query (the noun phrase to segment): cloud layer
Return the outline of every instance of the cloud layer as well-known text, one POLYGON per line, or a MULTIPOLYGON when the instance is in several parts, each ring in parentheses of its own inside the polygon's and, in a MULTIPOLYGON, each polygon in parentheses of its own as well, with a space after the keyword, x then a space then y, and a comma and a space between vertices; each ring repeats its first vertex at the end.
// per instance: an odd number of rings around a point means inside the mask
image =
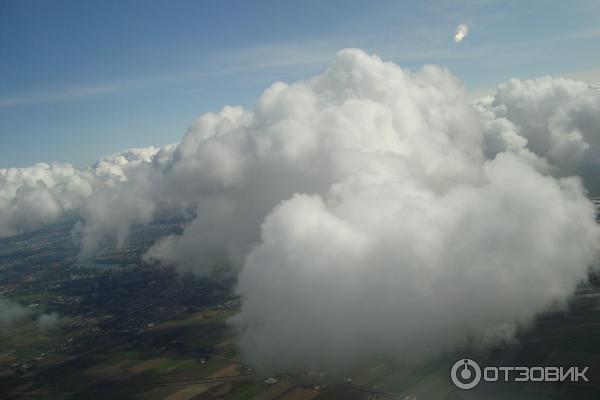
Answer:
POLYGON ((45 224, 54 222, 70 213, 77 215, 91 195, 105 189, 113 189, 127 182, 127 174, 131 169, 150 162, 159 150, 152 147, 142 149, 133 149, 103 157, 93 167, 83 170, 79 170, 68 164, 54 164, 39 163, 31 167, 0 169, 0 237, 9 236, 30 231, 45 224))
MULTIPOLYGON (((242 311, 232 319, 243 353, 252 364, 264 368, 321 367, 337 368, 380 356, 401 360, 420 360, 471 342, 482 345, 512 334, 518 326, 526 326, 541 311, 565 301, 598 257, 600 232, 595 222, 595 212, 583 186, 596 191, 594 174, 597 170, 600 93, 579 82, 555 78, 508 82, 491 97, 469 105, 460 82, 447 71, 430 65, 414 73, 353 48, 341 51, 323 75, 292 84, 277 82, 265 91, 252 111, 233 106, 199 117, 177 145, 106 157, 88 171, 70 170, 72 178, 41 180, 28 168, 0 185, 7 207, 0 208, 0 234, 12 234, 54 220, 66 212, 78 212, 81 220, 74 231, 84 254, 91 254, 101 243, 126 240, 130 225, 150 222, 158 209, 196 209, 195 217, 182 235, 163 238, 144 256, 147 262, 169 263, 201 275, 226 266, 239 277, 237 291, 242 300, 242 311), (44 193, 58 205, 27 222, 17 211, 31 204, 46 204, 46 196, 26 202, 28 191, 44 193), (88 182, 89 191, 68 183, 72 180, 88 182)), ((42 176, 66 176, 47 171, 42 176)), ((45 166, 45 171, 68 166, 45 166)))

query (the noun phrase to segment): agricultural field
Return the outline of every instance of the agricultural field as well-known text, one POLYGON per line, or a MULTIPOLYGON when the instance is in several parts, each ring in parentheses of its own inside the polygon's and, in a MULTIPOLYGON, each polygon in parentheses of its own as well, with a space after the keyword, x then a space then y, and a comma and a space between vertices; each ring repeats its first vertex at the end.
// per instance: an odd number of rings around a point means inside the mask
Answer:
MULTIPOLYGON (((600 288, 590 284, 581 287, 567 308, 542 316, 530 327, 519 333, 517 341, 481 354, 445 354, 435 359, 413 364, 389 360, 369 360, 348 371, 281 370, 275 375, 252 370, 238 351, 236 337, 227 321, 239 311, 239 300, 232 294, 235 283, 223 278, 202 278, 183 276, 168 268, 144 265, 130 265, 127 257, 120 261, 121 254, 141 253, 152 237, 147 231, 134 235, 130 249, 106 254, 95 267, 78 265, 74 250, 68 242, 56 238, 72 228, 64 223, 26 236, 4 240, 0 258, 0 286, 3 298, 22 305, 26 318, 8 329, 0 330, 0 386, 3 398, 84 399, 246 400, 423 399, 500 399, 505 398, 542 399, 597 398, 600 388, 593 385, 499 385, 483 384, 470 391, 461 391, 454 387, 449 376, 449 368, 458 358, 467 357, 501 365, 542 365, 575 363, 590 365, 595 373, 600 370, 600 288), (38 319, 44 315, 47 323, 41 326, 38 319)), ((156 232, 175 231, 179 225, 174 222, 164 227, 154 225, 156 232)))

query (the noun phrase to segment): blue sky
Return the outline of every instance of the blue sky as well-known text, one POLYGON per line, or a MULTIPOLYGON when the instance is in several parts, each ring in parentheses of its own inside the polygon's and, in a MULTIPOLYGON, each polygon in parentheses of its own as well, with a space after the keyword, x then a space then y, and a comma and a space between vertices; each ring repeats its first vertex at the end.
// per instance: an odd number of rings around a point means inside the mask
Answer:
POLYGON ((102 155, 132 147, 167 144, 178 140, 192 120, 203 112, 215 111, 227 104, 251 107, 259 94, 274 80, 300 80, 321 71, 342 47, 359 47, 411 69, 431 63, 445 66, 462 79, 474 96, 492 90, 495 85, 513 77, 525 78, 553 74, 600 82, 600 1, 561 2, 557 1, 306 1, 59 1, 1 0, 0 5, 0 167, 25 166, 38 162, 69 162, 79 166, 89 165, 102 155), (462 22, 471 28, 468 37, 459 44, 453 42, 454 29, 462 22))

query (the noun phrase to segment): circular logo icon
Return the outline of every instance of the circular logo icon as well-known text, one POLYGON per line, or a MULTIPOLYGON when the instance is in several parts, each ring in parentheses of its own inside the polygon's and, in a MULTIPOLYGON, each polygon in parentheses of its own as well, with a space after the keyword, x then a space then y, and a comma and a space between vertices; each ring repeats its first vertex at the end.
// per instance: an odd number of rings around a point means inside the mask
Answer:
POLYGON ((456 361, 452 367, 450 373, 452 382, 459 388, 464 390, 471 389, 477 386, 481 379, 481 370, 478 364, 474 361, 470 359, 461 359, 456 361))

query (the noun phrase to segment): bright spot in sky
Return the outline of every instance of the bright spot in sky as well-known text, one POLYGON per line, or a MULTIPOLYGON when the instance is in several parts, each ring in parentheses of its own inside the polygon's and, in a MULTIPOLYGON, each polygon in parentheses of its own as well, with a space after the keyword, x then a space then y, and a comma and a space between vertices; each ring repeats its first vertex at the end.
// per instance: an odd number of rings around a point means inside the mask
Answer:
POLYGON ((467 35, 468 33, 468 26, 464 24, 461 24, 457 26, 454 38, 454 41, 457 43, 461 42, 467 35))

